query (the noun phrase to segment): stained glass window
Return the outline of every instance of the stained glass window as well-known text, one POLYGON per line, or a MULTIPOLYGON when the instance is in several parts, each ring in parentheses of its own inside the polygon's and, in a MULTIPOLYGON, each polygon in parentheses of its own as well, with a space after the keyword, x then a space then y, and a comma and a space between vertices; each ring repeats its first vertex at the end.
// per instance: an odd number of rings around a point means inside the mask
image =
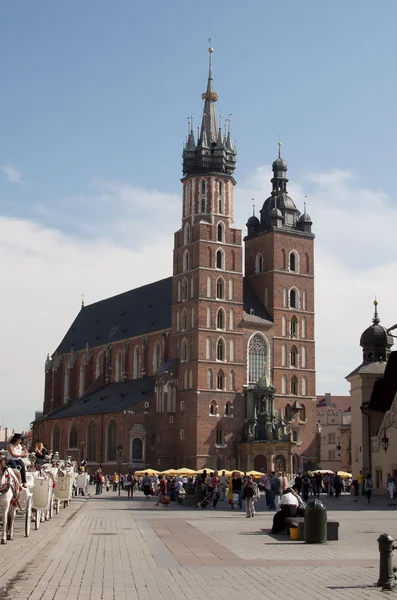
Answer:
POLYGON ((249 382, 255 383, 264 375, 266 368, 266 356, 267 352, 266 345, 265 341, 261 335, 255 334, 251 339, 249 345, 248 353, 249 367, 249 382))

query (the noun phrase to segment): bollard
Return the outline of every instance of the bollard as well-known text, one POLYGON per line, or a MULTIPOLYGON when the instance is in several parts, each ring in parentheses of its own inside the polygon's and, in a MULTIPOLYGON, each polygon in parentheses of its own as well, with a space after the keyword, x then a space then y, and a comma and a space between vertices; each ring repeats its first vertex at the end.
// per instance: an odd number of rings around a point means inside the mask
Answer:
POLYGON ((389 534, 384 533, 379 536, 378 541, 380 555, 379 578, 377 586, 390 591, 395 585, 394 578, 393 560, 394 540, 389 534))

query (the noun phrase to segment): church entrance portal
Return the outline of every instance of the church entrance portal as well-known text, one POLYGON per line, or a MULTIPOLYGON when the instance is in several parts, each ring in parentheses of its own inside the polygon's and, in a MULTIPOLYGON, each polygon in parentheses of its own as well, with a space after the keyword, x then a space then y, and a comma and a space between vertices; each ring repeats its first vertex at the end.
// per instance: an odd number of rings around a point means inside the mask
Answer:
POLYGON ((267 473, 268 469, 267 468, 267 461, 266 457, 262 454, 258 454, 260 455, 255 456, 254 463, 254 470, 264 473, 267 473))

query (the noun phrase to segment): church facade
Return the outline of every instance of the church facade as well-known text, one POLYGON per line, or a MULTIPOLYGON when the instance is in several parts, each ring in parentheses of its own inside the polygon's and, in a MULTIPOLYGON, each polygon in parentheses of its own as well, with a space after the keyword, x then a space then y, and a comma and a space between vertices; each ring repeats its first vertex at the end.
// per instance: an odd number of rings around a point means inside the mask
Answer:
POLYGON ((287 164, 280 152, 272 167, 271 192, 259 214, 248 219, 246 237, 234 222, 234 176, 237 152, 229 131, 218 125, 215 106, 219 95, 214 91, 211 48, 210 63, 202 122, 196 137, 191 126, 183 152, 182 204, 181 225, 174 235, 173 276, 83 307, 53 355, 46 360, 43 416, 33 422, 34 438, 40 437, 55 451, 88 461, 91 466, 113 472, 120 460, 124 469, 151 467, 160 470, 185 466, 191 468, 230 468, 296 471, 315 466, 318 460, 315 381, 314 264, 312 222, 306 210, 301 214, 288 194, 287 164))

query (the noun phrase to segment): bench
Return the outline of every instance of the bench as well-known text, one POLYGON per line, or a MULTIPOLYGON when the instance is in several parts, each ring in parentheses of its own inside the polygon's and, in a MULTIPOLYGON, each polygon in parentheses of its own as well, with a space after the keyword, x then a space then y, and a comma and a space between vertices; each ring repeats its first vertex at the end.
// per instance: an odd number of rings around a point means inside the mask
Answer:
MULTIPOLYGON (((304 541, 304 531, 305 521, 304 517, 288 517, 285 519, 287 532, 289 533, 289 527, 297 527, 299 530, 299 539, 304 541)), ((339 539, 338 536, 339 522, 335 521, 327 521, 327 541, 336 541, 339 539)))

